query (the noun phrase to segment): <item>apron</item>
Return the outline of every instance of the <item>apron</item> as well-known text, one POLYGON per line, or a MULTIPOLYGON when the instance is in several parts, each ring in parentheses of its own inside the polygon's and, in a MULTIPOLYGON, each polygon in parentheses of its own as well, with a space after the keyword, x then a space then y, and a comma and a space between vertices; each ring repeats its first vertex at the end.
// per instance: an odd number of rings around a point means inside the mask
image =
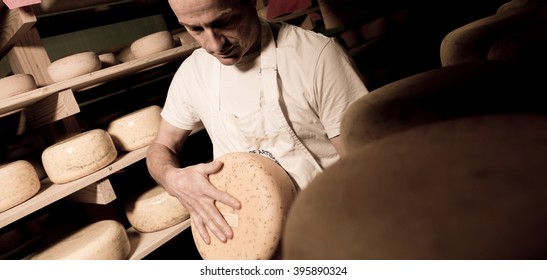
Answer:
POLYGON ((263 105, 256 111, 243 117, 239 117, 221 112, 220 91, 220 81, 222 64, 216 59, 217 64, 214 68, 211 97, 212 107, 212 126, 214 154, 216 158, 225 153, 239 151, 247 151, 270 157, 284 168, 296 183, 300 189, 305 188, 312 179, 323 170, 321 166, 301 142, 283 114, 280 103, 281 91, 278 84, 276 45, 268 22, 261 22, 262 33, 261 44, 261 68, 260 72, 263 88, 263 105), (233 144, 229 146, 221 142, 227 139, 233 144))

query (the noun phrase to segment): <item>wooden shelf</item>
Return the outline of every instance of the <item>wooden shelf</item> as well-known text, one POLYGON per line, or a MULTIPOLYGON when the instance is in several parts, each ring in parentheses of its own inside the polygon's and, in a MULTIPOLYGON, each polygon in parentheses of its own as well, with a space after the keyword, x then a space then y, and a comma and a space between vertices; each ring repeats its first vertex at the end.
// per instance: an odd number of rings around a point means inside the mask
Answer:
POLYGON ((127 232, 131 245, 131 249, 129 257, 130 260, 138 260, 143 258, 177 235, 191 226, 191 222, 190 218, 176 225, 166 229, 157 232, 147 233, 141 233, 132 228, 128 229, 127 232))
POLYGON ((0 103, 0 116, 16 112, 41 100, 47 97, 60 92, 64 90, 71 89, 76 91, 81 89, 117 79, 124 76, 178 59, 183 59, 190 55, 199 46, 196 42, 171 49, 148 57, 136 59, 131 61, 116 65, 74 78, 49 85, 24 93, 9 98, 3 99, 0 103))
POLYGON ((74 181, 63 184, 54 184, 48 179, 43 180, 39 193, 23 203, 5 211, 0 214, 0 228, 1 228, 36 211, 76 192, 92 184, 105 178, 110 175, 123 169, 132 164, 145 158, 148 147, 144 147, 135 151, 121 155, 112 163, 106 167, 94 173, 74 181))

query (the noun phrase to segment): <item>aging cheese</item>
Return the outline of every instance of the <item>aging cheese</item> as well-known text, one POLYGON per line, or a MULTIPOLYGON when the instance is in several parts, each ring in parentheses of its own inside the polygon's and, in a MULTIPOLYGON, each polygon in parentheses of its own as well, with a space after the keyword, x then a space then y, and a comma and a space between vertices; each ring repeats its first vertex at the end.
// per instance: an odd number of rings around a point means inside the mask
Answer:
POLYGON ((58 184, 66 183, 81 178, 99 170, 111 163, 117 158, 117 151, 111 138, 107 131, 100 129, 94 129, 74 136, 53 145, 45 149, 42 154, 42 162, 45 170, 51 181, 58 184))
POLYGON ((282 250, 284 259, 432 259, 545 259, 547 255, 547 225, 547 176, 545 169, 547 162, 547 116, 538 114, 513 114, 507 113, 462 118, 429 124, 391 135, 358 149, 328 168, 314 179, 306 189, 301 192, 293 204, 286 224, 282 250))
POLYGON ((29 74, 13 74, 15 75, 8 76, 0 79, 0 89, 2 89, 0 92, 0 99, 8 98, 13 96, 33 90, 37 88, 37 85, 35 81, 33 76, 29 74))
POLYGON ((40 190, 40 181, 34 168, 27 160, 17 160, 17 161, 6 164, 0 166, 0 212, 4 211, 20 204, 34 196, 40 190))
POLYGON ((136 40, 130 45, 131 51, 136 58, 144 57, 152 54, 161 52, 172 48, 176 45, 173 37, 169 31, 158 31, 160 32, 153 33, 136 40))
POLYGON ((153 232, 162 230, 183 222, 189 218, 189 213, 182 205, 179 200, 166 192, 162 186, 155 186, 130 200, 126 205, 125 209, 128 220, 135 230, 142 232, 153 232))
POLYGON ((128 257, 131 247, 127 234, 123 226, 119 222, 112 220, 103 220, 86 226, 64 238, 58 242, 32 256, 32 260, 122 260, 128 257))
POLYGON ((83 53, 78 53, 61 58, 53 62, 47 67, 47 71, 50 77, 54 82, 58 82, 66 80, 90 73, 95 71, 101 69, 102 65, 101 61, 96 53, 92 52, 81 52, 83 53))
POLYGON ((161 119, 161 107, 156 105, 152 105, 121 117, 109 123, 107 130, 111 136, 117 149, 124 152, 132 151, 149 145, 154 139, 156 137, 161 119))
POLYGON ((231 226, 233 231, 233 238, 225 243, 221 242, 210 232, 211 242, 208 246, 193 226, 192 233, 198 250, 204 259, 221 259, 225 260, 238 259, 270 259, 276 253, 281 237, 282 229, 290 206, 296 194, 296 189, 291 179, 282 167, 267 157, 251 153, 238 152, 226 154, 217 159, 225 164, 219 173, 209 175, 210 182, 219 189, 225 191, 240 200, 242 206, 240 210, 235 210, 230 207, 217 202, 216 206, 231 226))

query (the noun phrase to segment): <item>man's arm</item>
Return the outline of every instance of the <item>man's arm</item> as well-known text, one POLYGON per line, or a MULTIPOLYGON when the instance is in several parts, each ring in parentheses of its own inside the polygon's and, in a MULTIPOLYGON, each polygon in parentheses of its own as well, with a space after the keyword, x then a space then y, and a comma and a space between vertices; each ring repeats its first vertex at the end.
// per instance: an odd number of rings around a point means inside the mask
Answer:
POLYGON ((208 244, 210 239, 206 226, 221 242, 233 237, 232 230, 214 204, 217 200, 238 210, 241 206, 240 202, 228 194, 219 190, 210 184, 208 176, 219 171, 222 166, 221 162, 204 163, 181 168, 179 161, 179 154, 182 146, 192 130, 181 130, 162 119, 156 138, 148 148, 146 161, 150 174, 155 181, 166 189, 170 195, 177 197, 190 214, 193 222, 204 241, 208 244))

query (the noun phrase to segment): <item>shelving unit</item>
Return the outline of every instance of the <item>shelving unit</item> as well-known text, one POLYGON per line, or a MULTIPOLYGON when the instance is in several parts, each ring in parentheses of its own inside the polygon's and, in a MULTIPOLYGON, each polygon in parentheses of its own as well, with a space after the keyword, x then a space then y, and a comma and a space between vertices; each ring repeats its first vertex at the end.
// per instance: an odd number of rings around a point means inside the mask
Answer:
MULTIPOLYGON (((27 118, 20 125, 19 133, 23 133, 27 130, 42 127, 61 120, 66 126, 66 133, 78 133, 79 127, 72 117, 81 111, 75 98, 74 92, 106 83, 163 65, 172 61, 183 60, 197 48, 197 44, 187 44, 143 58, 136 59, 54 84, 47 74, 46 69, 50 61, 36 28, 37 19, 30 7, 9 10, 1 9, 2 21, 0 33, 0 57, 7 56, 14 73, 32 73, 38 85, 37 89, 8 98, 0 101, 0 119, 18 113, 26 114, 27 118)), ((106 204, 117 198, 108 179, 109 176, 146 158, 147 147, 134 151, 119 155, 114 162, 94 173, 74 181, 63 184, 54 184, 47 178, 42 180, 40 190, 36 195, 19 205, 0 213, 0 229, 20 220, 63 199, 96 204, 106 204)), ((190 226, 189 220, 170 228, 154 233, 140 233, 131 228, 126 230, 133 246, 129 259, 141 259, 190 226)), ((64 137, 56 135, 52 138, 64 137)))

